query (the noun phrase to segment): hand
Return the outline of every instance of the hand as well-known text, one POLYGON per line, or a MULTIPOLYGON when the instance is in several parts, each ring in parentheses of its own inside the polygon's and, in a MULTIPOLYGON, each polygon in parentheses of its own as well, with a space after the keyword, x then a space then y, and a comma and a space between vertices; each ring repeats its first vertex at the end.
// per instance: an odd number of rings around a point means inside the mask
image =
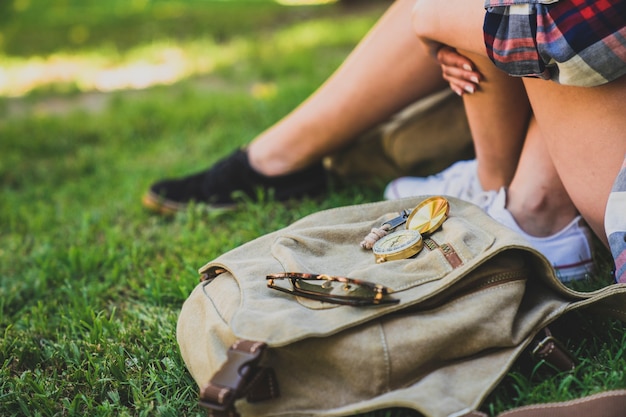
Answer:
POLYGON ((455 49, 448 46, 442 46, 437 50, 436 57, 442 68, 443 78, 450 83, 450 87, 457 95, 461 96, 467 93, 472 94, 478 89, 478 85, 482 77, 480 73, 474 70, 474 66, 473 62, 464 56, 458 53, 455 49))

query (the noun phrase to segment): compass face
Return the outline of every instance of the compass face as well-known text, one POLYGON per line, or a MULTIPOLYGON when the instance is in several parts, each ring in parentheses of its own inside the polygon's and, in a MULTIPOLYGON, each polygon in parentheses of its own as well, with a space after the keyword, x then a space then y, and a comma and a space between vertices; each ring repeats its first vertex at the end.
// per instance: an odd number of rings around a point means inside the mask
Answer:
POLYGON ((406 259, 418 253, 423 248, 423 242, 421 234, 418 231, 405 229, 397 231, 385 236, 376 242, 372 249, 374 253, 378 263, 384 262, 388 260, 406 259))
POLYGON ((439 228, 447 218, 449 211, 449 202, 443 197, 438 196, 428 198, 418 205, 411 213, 406 223, 406 229, 415 230, 423 234, 430 234, 439 228))

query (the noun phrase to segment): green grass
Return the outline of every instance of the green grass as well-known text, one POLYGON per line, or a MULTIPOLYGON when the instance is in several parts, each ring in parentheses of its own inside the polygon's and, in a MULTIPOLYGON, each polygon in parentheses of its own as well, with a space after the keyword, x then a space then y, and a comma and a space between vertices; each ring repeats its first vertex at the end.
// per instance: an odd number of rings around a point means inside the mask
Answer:
MULTIPOLYGON (((65 1, 46 8, 47 1, 0 2, 0 31, 4 61, 20 69, 36 55, 45 58, 61 52, 96 62, 126 63, 150 57, 150 49, 174 43, 195 57, 204 47, 216 61, 214 66, 169 86, 158 86, 133 94, 121 91, 108 94, 102 111, 75 108, 57 117, 40 107, 54 98, 76 103, 84 90, 51 84, 37 87, 29 96, 0 101, 0 416, 193 416, 203 414, 196 406, 197 388, 183 365, 175 339, 175 325, 180 306, 197 282, 197 268, 227 250, 321 209, 380 199, 381 189, 336 185, 325 199, 279 204, 267 198, 233 212, 207 213, 195 207, 169 220, 144 212, 138 200, 151 181, 167 176, 184 174, 206 167, 284 115, 313 91, 336 67, 383 10, 384 4, 354 12, 336 6, 284 8, 265 2, 237 2, 109 1, 105 9, 95 1, 65 1), (86 25, 81 38, 74 26, 86 25), (23 111, 10 112, 17 103, 23 111)), ((577 315, 567 320, 576 330, 566 334, 583 363, 573 374, 561 374, 521 361, 489 400, 485 409, 498 411, 522 404, 569 398, 600 390, 626 386, 623 325, 607 319, 577 315)), ((386 410, 375 416, 416 416, 409 410, 386 410)))

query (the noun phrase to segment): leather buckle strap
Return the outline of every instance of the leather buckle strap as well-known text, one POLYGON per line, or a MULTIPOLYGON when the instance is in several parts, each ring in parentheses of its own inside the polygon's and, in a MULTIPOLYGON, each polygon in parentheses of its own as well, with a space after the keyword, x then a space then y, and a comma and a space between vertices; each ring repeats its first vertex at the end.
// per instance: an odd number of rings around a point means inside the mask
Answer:
MULTIPOLYGON (((607 417, 623 417, 626 409, 626 390, 615 390, 613 391, 608 391, 569 401, 540 404, 521 407, 501 413, 496 417, 607 417)), ((489 417, 485 413, 478 411, 474 411, 463 415, 462 417, 489 417)))
POLYGON ((531 356, 537 360, 543 360, 554 366, 560 371, 569 371, 574 369, 576 365, 575 357, 555 338, 552 335, 552 334, 547 327, 542 330, 543 336, 541 339, 536 342, 532 349, 531 356))
POLYGON ((238 399, 247 396, 248 401, 255 402, 275 398, 279 395, 278 387, 273 369, 260 366, 263 355, 267 347, 266 343, 240 340, 231 346, 227 353, 227 360, 214 375, 208 384, 201 389, 199 405, 208 409, 208 415, 212 417, 234 417, 238 416, 233 403, 238 399))

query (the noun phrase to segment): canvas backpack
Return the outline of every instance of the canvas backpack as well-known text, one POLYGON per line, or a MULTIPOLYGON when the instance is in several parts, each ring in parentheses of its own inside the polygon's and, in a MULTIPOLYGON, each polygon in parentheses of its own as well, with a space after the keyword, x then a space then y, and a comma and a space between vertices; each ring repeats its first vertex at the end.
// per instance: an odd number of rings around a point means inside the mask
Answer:
MULTIPOLYGON (((216 258, 199 269, 203 279, 183 305, 176 334, 184 362, 200 389, 201 402, 212 416, 342 416, 393 407, 409 407, 428 417, 485 416, 476 410, 541 330, 568 311, 585 307, 626 320, 626 285, 612 285, 590 293, 575 292, 559 282, 549 262, 520 236, 496 222, 475 205, 447 197, 448 211, 442 224, 424 234, 421 251, 405 259, 382 259, 358 244, 373 230, 395 222, 427 201, 426 197, 414 198, 335 208, 309 215, 280 230, 264 235, 216 258), (267 275, 290 272, 357 279, 378 286, 379 303, 364 305, 342 305, 269 289, 267 275), (380 292, 380 286, 389 289, 390 293, 380 292)), ((601 410, 617 409, 617 414, 574 414, 569 407, 559 415, 556 405, 544 414, 511 414, 522 416, 620 416, 626 405, 625 392, 601 394, 601 410)), ((597 396, 573 405, 581 411, 581 404, 598 409, 597 396)), ((537 353, 549 355, 554 350, 555 344, 536 347, 537 353)))

